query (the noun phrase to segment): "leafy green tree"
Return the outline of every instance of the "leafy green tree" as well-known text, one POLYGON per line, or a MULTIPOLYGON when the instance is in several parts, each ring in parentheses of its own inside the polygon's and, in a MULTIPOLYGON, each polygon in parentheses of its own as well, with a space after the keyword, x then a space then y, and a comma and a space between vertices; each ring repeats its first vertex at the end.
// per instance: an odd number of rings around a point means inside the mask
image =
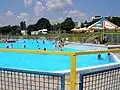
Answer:
POLYGON ((47 29, 49 31, 51 29, 51 25, 49 20, 45 18, 41 18, 41 20, 40 18, 36 24, 35 24, 37 28, 37 30, 43 29, 47 29))
POLYGON ((26 28, 26 22, 25 21, 21 21, 20 24, 20 26, 21 30, 25 30, 26 28))
POLYGON ((30 24, 27 28, 27 32, 29 36, 31 33, 31 31, 33 31, 37 30, 37 28, 35 24, 31 25, 30 24))
POLYGON ((15 25, 16 26, 11 26, 11 32, 9 32, 13 35, 17 35, 21 34, 21 31, 19 26, 15 25))
POLYGON ((11 26, 10 25, 2 27, 1 32, 4 36, 5 35, 9 34, 12 30, 11 26))
POLYGON ((66 30, 66 32, 71 32, 71 28, 72 30, 75 26, 75 23, 73 21, 71 17, 70 18, 66 18, 65 21, 64 20, 61 24, 61 28, 62 30, 66 30))
POLYGON ((85 27, 83 22, 82 24, 81 22, 81 28, 85 27))
POLYGON ((61 23, 59 23, 52 25, 52 29, 51 27, 52 30, 57 30, 61 29, 61 23))

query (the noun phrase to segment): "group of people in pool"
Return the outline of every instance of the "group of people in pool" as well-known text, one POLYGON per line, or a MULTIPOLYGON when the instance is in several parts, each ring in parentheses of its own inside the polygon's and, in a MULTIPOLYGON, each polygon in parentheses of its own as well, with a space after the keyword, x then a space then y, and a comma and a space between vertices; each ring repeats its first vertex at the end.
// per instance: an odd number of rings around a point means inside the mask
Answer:
POLYGON ((55 39, 53 42, 54 46, 55 44, 55 49, 62 51, 62 48, 66 45, 64 40, 60 40, 57 44, 57 41, 55 39))
MULTIPOLYGON (((102 54, 98 54, 98 58, 99 60, 103 59, 101 55, 102 54)), ((112 54, 111 53, 107 53, 108 56, 110 57, 112 54)))
POLYGON ((9 47, 7 44, 6 48, 13 48, 13 44, 12 43, 9 47))
MULTIPOLYGON (((7 45, 6 48, 15 48, 13 46, 13 42, 11 45, 7 45)), ((23 41, 24 45, 23 46, 24 49, 27 48, 26 41, 24 39, 24 43, 23 41)), ((38 44, 38 49, 39 51, 40 49, 39 45, 38 44)), ((36 43, 39 44, 40 43, 36 40, 36 43)), ((45 41, 43 39, 43 44, 45 44, 45 41)), ((45 51, 46 51, 46 48, 42 49, 45 51)))
MULTIPOLYGON (((66 45, 64 40, 60 40, 60 41, 53 40, 52 42, 56 50, 58 50, 62 51, 64 46, 66 45)), ((40 50, 41 49, 39 45, 39 41, 37 39, 33 39, 32 43, 35 42, 37 43, 38 50, 40 50)), ((24 40, 23 43, 23 48, 26 49, 27 47, 26 40, 24 40)), ((7 45, 6 48, 14 48, 14 44, 12 43, 11 45, 7 45)), ((42 43, 45 44, 46 44, 45 40, 42 40, 42 43)), ((42 50, 46 51, 48 49, 45 48, 42 50)))

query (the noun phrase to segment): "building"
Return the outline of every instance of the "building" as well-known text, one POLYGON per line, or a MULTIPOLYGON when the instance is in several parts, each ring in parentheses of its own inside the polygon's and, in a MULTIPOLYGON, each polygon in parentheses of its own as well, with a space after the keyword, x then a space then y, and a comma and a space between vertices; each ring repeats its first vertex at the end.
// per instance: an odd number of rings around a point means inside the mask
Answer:
POLYGON ((21 34, 23 35, 27 35, 27 31, 25 30, 21 30, 21 34))
POLYGON ((31 35, 38 35, 39 33, 39 31, 31 31, 31 35))
POLYGON ((76 29, 77 28, 81 26, 81 23, 79 22, 74 22, 75 24, 76 29))
POLYGON ((48 29, 47 31, 47 29, 43 29, 39 30, 39 33, 43 34, 47 34, 48 29))

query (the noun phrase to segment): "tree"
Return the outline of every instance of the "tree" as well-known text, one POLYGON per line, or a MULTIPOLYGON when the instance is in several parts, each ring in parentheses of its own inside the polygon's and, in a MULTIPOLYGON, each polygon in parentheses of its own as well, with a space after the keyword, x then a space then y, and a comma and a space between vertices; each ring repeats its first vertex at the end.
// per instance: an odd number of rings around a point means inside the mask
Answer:
POLYGON ((40 18, 36 24, 37 30, 43 29, 47 29, 49 31, 51 29, 51 25, 49 20, 45 18, 41 18, 41 20, 40 18))
POLYGON ((21 34, 21 31, 19 26, 15 25, 16 26, 11 26, 11 32, 9 32, 13 35, 17 35, 21 34))
POLYGON ((83 22, 82 24, 81 22, 81 28, 85 27, 83 22))
POLYGON ((21 30, 25 30, 26 28, 26 22, 25 21, 21 21, 20 24, 20 26, 21 30))
POLYGON ((72 30, 75 26, 75 25, 71 17, 70 18, 66 18, 65 21, 64 20, 61 24, 61 28, 62 30, 66 30, 66 32, 71 32, 71 28, 72 30))
POLYGON ((35 31, 37 27, 36 26, 34 23, 33 25, 29 25, 27 28, 27 32, 29 36, 31 33, 31 31, 35 31))
POLYGON ((12 31, 12 29, 10 25, 6 26, 5 26, 1 28, 1 33, 4 35, 6 35, 12 31))
POLYGON ((57 23, 57 24, 52 25, 52 30, 59 30, 61 27, 61 23, 57 23))

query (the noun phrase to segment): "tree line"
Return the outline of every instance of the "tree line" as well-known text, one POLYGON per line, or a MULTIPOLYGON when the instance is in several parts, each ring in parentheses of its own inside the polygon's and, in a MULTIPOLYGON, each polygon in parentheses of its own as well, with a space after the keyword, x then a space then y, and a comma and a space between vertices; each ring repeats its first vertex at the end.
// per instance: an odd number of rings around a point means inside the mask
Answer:
MULTIPOLYGON (((26 26, 26 22, 25 21, 21 21, 20 24, 20 25, 9 26, 11 25, 0 27, 0 34, 5 35, 9 35, 7 34, 12 35, 19 35, 21 34, 21 30, 25 30, 29 33, 27 34, 31 34, 31 31, 37 31, 41 29, 47 29, 48 31, 48 33, 52 31, 65 30, 65 32, 70 33, 71 33, 71 28, 72 30, 75 26, 75 24, 71 17, 67 17, 69 18, 66 18, 63 22, 52 25, 51 24, 49 20, 45 18, 42 18, 38 20, 35 24, 33 24, 26 26)), ((119 26, 120 26, 120 17, 107 17, 106 19, 115 24, 119 26)), ((94 20, 88 22, 88 21, 83 22, 85 23, 81 23, 81 27, 87 27, 91 25, 101 19, 92 19, 94 20)))
POLYGON ((37 31, 43 29, 47 29, 49 34, 50 31, 58 30, 61 29, 61 30, 65 30, 66 32, 70 32, 72 28, 73 29, 75 26, 75 25, 71 17, 68 18, 66 18, 62 23, 58 23, 53 25, 52 26, 49 20, 45 18, 42 18, 37 21, 37 23, 26 26, 26 22, 25 21, 21 21, 20 24, 21 25, 9 26, 11 25, 0 27, 0 34, 5 35, 9 35, 7 34, 12 35, 20 35, 21 34, 21 30, 26 30, 28 34, 31 34, 31 31, 37 31))

